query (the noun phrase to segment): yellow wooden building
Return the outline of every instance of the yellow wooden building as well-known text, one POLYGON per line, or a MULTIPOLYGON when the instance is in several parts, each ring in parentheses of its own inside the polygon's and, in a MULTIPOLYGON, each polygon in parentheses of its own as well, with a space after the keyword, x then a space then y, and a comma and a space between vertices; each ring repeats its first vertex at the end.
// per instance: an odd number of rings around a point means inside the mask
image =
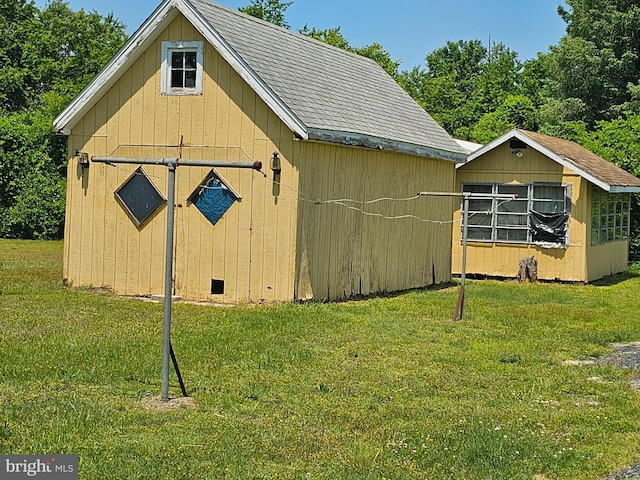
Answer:
MULTIPOLYGON (((538 279, 587 282, 626 270, 628 261, 630 194, 640 192, 640 179, 614 165, 575 143, 537 133, 515 129, 469 155, 467 162, 457 166, 457 191, 470 193, 467 228, 467 250, 466 273, 494 277, 517 277, 520 259, 534 255, 538 265, 538 279), (512 200, 498 195, 516 195, 512 200)), ((454 215, 452 272, 460 275, 462 268, 462 201, 454 215)))
POLYGON ((306 299, 333 300, 420 287, 451 280, 451 220, 455 202, 445 197, 415 197, 418 191, 451 191, 455 184, 455 164, 465 160, 464 151, 374 62, 206 0, 164 0, 120 51, 54 122, 55 131, 68 136, 69 156, 63 278, 71 286, 107 287, 120 294, 145 296, 163 293, 166 219, 167 173, 166 166, 91 162, 93 157, 199 160, 227 162, 263 162, 263 170, 177 166, 176 173, 174 292, 183 299, 229 303, 306 299))

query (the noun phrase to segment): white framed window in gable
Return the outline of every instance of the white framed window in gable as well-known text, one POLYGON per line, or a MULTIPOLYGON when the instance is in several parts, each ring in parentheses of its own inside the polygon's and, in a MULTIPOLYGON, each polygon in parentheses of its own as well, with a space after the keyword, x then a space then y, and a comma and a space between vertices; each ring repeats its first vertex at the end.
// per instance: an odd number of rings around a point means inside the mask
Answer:
POLYGON ((161 93, 165 95, 202 95, 203 73, 203 41, 162 41, 161 93))

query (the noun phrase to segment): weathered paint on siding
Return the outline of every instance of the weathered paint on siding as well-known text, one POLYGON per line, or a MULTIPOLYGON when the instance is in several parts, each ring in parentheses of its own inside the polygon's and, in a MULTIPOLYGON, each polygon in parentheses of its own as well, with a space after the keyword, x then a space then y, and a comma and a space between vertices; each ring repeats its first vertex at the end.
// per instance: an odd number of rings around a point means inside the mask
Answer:
MULTIPOLYGON (((467 251, 467 274, 475 274, 502 277, 514 277, 518 274, 519 262, 523 257, 534 255, 538 263, 538 275, 540 279, 571 281, 588 281, 586 265, 587 247, 587 235, 590 219, 590 201, 587 194, 588 182, 569 170, 531 148, 526 149, 522 158, 513 155, 507 142, 475 160, 457 170, 457 191, 461 191, 462 183, 513 183, 530 184, 536 182, 558 182, 572 185, 572 204, 569 225, 569 237, 570 245, 565 249, 548 249, 536 245, 478 242, 468 242, 467 251)), ((462 262, 461 223, 461 201, 458 200, 454 214, 453 237, 452 270, 454 274, 460 274, 462 262)))
POLYGON ((415 197, 418 191, 450 191, 454 183, 454 171, 450 163, 391 153, 319 144, 303 144, 294 164, 300 171, 301 200, 298 212, 298 248, 296 266, 296 294, 297 298, 336 299, 421 287, 450 280, 451 215, 453 203, 450 197, 415 197), (411 200, 365 203, 381 198, 406 198, 411 200), (387 219, 382 217, 409 216, 418 218, 387 219), (325 202, 340 199, 339 203, 325 202))
MULTIPOLYGON (((165 158, 181 156, 186 159, 262 160, 265 175, 249 170, 218 168, 218 172, 242 196, 213 227, 187 199, 208 172, 210 168, 178 167, 176 173, 175 293, 186 299, 227 303, 274 301, 315 298, 331 300, 425 286, 450 281, 452 198, 443 197, 415 197, 418 191, 452 191, 456 176, 452 163, 381 151, 294 140, 292 132, 182 16, 178 16, 72 130, 70 137, 64 275, 69 285, 106 287, 125 295, 150 295, 163 293, 166 223, 166 208, 162 208, 143 228, 138 230, 114 198, 114 193, 135 170, 136 165, 110 165, 92 163, 84 179, 71 156, 76 149, 94 156, 165 158), (160 94, 161 41, 165 40, 204 41, 204 80, 202 96, 164 96, 160 94), (414 215, 431 223, 412 218, 392 220, 365 214, 336 203, 315 203, 335 199, 354 199, 349 205, 379 216, 414 215), (273 151, 279 151, 283 170, 277 186, 268 167, 273 151), (211 279, 225 280, 224 295, 210 295, 211 279), (414 199, 401 202, 384 201, 367 205, 356 203, 384 197, 414 199)), ((142 167, 165 197, 167 192, 167 167, 146 165, 142 167)))
MULTIPOLYGON (((291 133, 252 90, 182 16, 178 16, 150 47, 73 129, 69 142, 69 163, 64 275, 69 284, 107 287, 126 295, 150 295, 163 293, 166 208, 162 208, 144 228, 138 230, 114 199, 114 192, 137 167, 133 165, 92 164, 83 179, 71 155, 77 149, 90 155, 163 158, 179 156, 178 144, 183 141, 182 158, 189 159, 238 160, 260 160, 266 165, 273 151, 281 149, 285 139, 291 144, 291 133), (203 40, 205 77, 202 96, 160 96, 161 41, 170 40, 203 40)), ((255 171, 220 168, 219 172, 242 196, 214 227, 186 200, 208 172, 209 168, 179 167, 176 172, 176 197, 175 286, 177 294, 189 299, 233 303, 248 301, 293 299, 293 288, 296 200, 289 192, 277 198, 273 196, 270 170, 267 178, 255 171), (224 295, 210 295, 211 279, 225 280, 224 295)), ((167 194, 167 172, 164 166, 143 166, 162 194, 167 194)), ((297 173, 283 156, 282 182, 296 189, 297 173)))

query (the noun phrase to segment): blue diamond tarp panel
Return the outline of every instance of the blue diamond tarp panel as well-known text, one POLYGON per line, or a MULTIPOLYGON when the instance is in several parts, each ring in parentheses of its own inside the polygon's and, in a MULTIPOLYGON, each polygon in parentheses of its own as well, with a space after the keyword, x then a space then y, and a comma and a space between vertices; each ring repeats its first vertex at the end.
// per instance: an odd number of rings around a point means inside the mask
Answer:
POLYGON ((198 209, 214 226, 236 200, 235 195, 216 177, 210 179, 193 200, 194 204, 198 209))

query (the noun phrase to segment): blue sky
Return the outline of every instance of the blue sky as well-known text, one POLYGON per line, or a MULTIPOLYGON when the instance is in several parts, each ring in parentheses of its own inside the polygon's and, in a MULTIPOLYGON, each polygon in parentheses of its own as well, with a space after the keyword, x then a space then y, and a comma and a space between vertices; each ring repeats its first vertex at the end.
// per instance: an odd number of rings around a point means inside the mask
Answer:
MULTIPOLYGON (((439 0, 361 0, 287 0, 294 2, 286 11, 286 20, 294 31, 306 25, 322 29, 340 26, 343 34, 352 46, 362 46, 377 42, 390 52, 393 59, 402 61, 401 70, 424 64, 425 55, 442 46, 448 41, 479 39, 487 44, 490 37, 492 42, 501 43, 518 52, 521 60, 534 58, 538 52, 546 52, 549 45, 556 45, 565 32, 565 24, 557 13, 558 4, 565 5, 563 0, 458 0, 452 3, 439 0)), ((127 25, 127 33, 132 34, 161 1, 154 0, 66 0, 72 9, 95 10, 102 14, 112 13, 127 25)), ((224 5, 235 8, 249 5, 252 0, 218 0, 224 5)), ((48 0, 35 0, 41 9, 48 0)))

